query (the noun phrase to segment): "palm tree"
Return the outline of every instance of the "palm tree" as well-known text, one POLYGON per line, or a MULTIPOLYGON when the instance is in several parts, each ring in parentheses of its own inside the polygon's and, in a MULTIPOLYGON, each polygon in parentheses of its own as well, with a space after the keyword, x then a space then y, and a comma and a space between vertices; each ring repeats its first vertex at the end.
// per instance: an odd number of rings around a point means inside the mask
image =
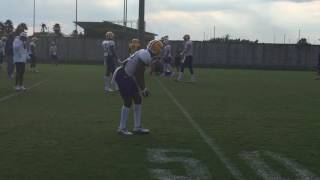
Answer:
POLYGON ((41 26, 41 32, 43 32, 43 33, 47 31, 48 29, 46 24, 44 23, 42 23, 41 26))
POLYGON ((23 32, 27 30, 28 30, 28 28, 26 24, 27 23, 21 23, 17 26, 16 30, 16 34, 18 35, 23 32))
POLYGON ((3 35, 5 31, 5 27, 4 23, 0 22, 0 36, 2 36, 3 35))
POLYGON ((13 32, 14 28, 13 26, 13 22, 10 20, 6 20, 4 24, 6 33, 9 34, 12 32, 13 32))
POLYGON ((55 25, 54 23, 53 30, 56 35, 61 36, 61 27, 59 23, 56 23, 55 25))

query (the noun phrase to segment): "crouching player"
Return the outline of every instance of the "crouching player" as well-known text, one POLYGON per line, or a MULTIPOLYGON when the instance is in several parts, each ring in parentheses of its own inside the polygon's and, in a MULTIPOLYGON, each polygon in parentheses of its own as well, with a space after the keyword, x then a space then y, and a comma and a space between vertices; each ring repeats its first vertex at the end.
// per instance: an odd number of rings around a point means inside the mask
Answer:
MULTIPOLYGON (((114 91, 111 87, 110 83, 111 81, 111 75, 114 73, 115 69, 115 59, 118 59, 115 50, 115 43, 113 39, 114 39, 114 34, 111 32, 107 32, 106 35, 106 40, 104 40, 102 44, 104 52, 104 63, 106 67, 106 72, 104 77, 105 85, 104 89, 107 93, 108 91, 110 92, 114 91)), ((114 89, 116 90, 119 88, 115 86, 114 89)))
POLYGON ((119 134, 124 135, 133 135, 133 133, 142 134, 149 134, 149 129, 142 128, 141 121, 141 112, 142 96, 147 97, 151 95, 145 85, 144 74, 146 67, 150 65, 154 57, 159 56, 163 46, 162 41, 154 40, 148 43, 147 49, 142 49, 131 55, 128 59, 123 62, 124 65, 116 70, 113 77, 113 81, 115 81, 119 87, 119 90, 123 100, 124 104, 121 111, 120 125, 118 131, 119 134), (130 108, 134 101, 134 127, 133 132, 128 131, 127 126, 127 121, 130 108))

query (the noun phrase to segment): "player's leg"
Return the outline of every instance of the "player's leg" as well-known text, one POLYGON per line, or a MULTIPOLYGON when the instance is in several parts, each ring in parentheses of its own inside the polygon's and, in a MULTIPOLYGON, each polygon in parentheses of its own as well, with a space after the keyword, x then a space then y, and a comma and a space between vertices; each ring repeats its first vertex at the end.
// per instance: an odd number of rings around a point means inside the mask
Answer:
POLYGON ((141 110, 142 98, 140 94, 138 93, 136 93, 136 94, 133 98, 135 104, 134 107, 134 127, 133 132, 137 134, 147 134, 151 131, 148 129, 146 129, 142 127, 141 120, 141 114, 142 114, 141 110))
POLYGON ((113 90, 111 88, 111 76, 115 70, 115 65, 113 59, 113 57, 112 56, 108 56, 107 58, 106 56, 106 66, 107 64, 106 68, 107 66, 105 77, 105 91, 107 91, 112 92, 113 90))
POLYGON ((194 76, 193 62, 193 56, 188 56, 188 65, 191 76, 191 80, 192 82, 196 81, 195 74, 194 76))
POLYGON ((185 59, 182 63, 181 65, 179 74, 177 79, 178 81, 182 81, 183 79, 184 68, 185 68, 187 61, 187 59, 185 59))
POLYGON ((20 85, 21 71, 21 63, 15 63, 16 69, 15 85, 15 90, 19 91, 20 89, 21 91, 20 85))
POLYGON ((110 73, 111 75, 110 70, 108 64, 108 57, 105 57, 105 64, 104 62, 105 66, 105 70, 104 83, 104 89, 105 91, 109 91, 110 87, 110 73))
POLYGON ((114 75, 115 76, 114 78, 119 87, 120 94, 123 100, 123 105, 121 109, 120 122, 119 128, 118 129, 118 133, 122 135, 132 135, 132 133, 127 130, 127 122, 129 114, 130 108, 132 106, 133 90, 132 86, 134 82, 131 81, 133 81, 132 77, 130 80, 126 74, 124 70, 124 68, 118 68, 114 75))
POLYGON ((7 55, 7 73, 9 78, 12 79, 13 79, 14 68, 15 64, 13 62, 13 56, 9 55, 8 57, 7 55))
POLYGON ((20 72, 20 89, 22 90, 26 90, 26 88, 24 86, 24 76, 26 65, 25 63, 21 63, 20 67, 21 65, 20 69, 21 67, 20 72))

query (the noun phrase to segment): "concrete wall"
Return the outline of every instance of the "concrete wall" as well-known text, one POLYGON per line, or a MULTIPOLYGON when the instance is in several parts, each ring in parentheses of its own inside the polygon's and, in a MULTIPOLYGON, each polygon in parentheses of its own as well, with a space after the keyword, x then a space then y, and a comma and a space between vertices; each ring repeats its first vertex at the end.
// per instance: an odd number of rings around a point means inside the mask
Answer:
MULTIPOLYGON (((239 44, 223 43, 201 42, 194 42, 194 63, 199 66, 224 67, 264 68, 281 69, 311 69, 315 67, 317 63, 318 54, 320 53, 320 46, 304 46, 277 44, 239 44)), ((57 38, 56 41, 58 45, 59 59, 65 62, 74 63, 103 63, 103 51, 101 46, 102 40, 94 39, 57 38)), ((40 38, 37 44, 37 48, 38 58, 46 62, 50 60, 49 53, 49 46, 53 39, 44 38, 40 38)), ((117 50, 121 59, 128 57, 128 41, 117 41, 117 50)), ((173 55, 182 50, 182 41, 172 41, 173 55)))

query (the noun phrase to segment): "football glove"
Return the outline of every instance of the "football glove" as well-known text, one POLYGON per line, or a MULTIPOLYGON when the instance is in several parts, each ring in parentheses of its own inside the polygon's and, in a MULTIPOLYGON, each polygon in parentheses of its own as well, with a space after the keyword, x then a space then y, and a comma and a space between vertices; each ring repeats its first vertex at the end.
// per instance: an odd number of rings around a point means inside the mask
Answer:
POLYGON ((149 91, 148 91, 146 87, 143 91, 141 91, 142 96, 145 97, 149 97, 151 95, 149 91))

